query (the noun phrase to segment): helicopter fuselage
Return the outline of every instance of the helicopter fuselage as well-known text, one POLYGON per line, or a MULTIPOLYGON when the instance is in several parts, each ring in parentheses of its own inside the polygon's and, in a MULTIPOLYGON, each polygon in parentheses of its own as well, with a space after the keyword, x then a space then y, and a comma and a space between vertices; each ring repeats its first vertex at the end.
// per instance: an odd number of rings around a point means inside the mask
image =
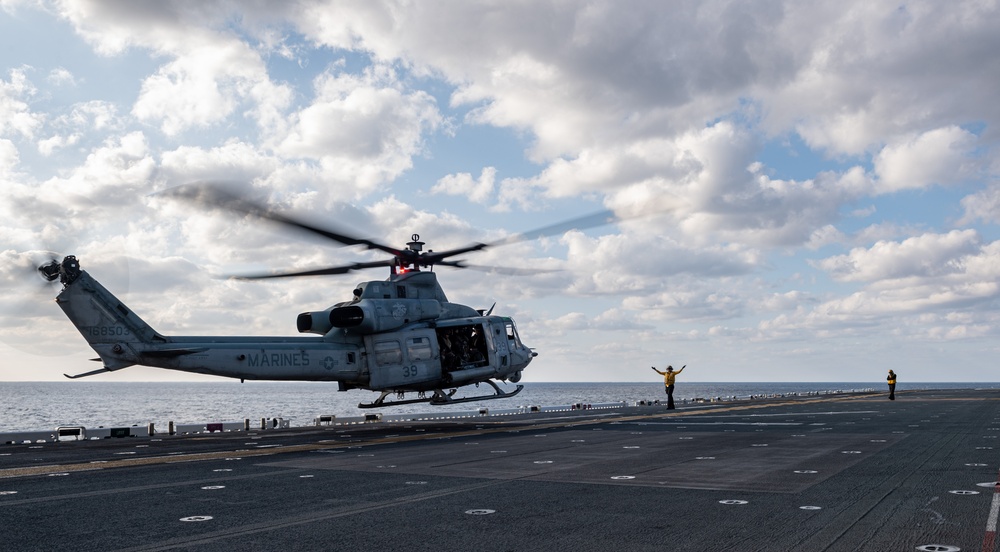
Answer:
POLYGON ((443 389, 488 382, 504 396, 489 379, 516 382, 536 354, 521 343, 512 318, 483 314, 466 306, 448 302, 433 273, 416 271, 383 281, 366 282, 356 289, 354 299, 317 312, 299 314, 298 331, 319 334, 315 337, 219 336, 165 336, 155 331, 78 265, 74 257, 65 258, 59 269, 64 287, 55 300, 99 356, 104 368, 71 377, 75 378, 140 365, 247 380, 337 381, 340 390, 365 389, 387 393, 432 391, 445 403, 443 389))

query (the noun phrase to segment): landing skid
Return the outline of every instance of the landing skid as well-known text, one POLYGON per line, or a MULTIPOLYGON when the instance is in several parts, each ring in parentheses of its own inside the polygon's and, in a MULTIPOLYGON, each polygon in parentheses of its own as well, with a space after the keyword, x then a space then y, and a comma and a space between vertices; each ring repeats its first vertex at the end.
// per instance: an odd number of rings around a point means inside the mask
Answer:
POLYGON ((369 403, 360 403, 357 407, 366 409, 417 403, 426 403, 436 406, 469 402, 513 397, 523 389, 524 385, 517 385, 515 390, 508 392, 501 390, 492 380, 484 381, 494 389, 494 394, 459 398, 452 398, 458 389, 453 389, 448 392, 439 389, 434 391, 432 396, 428 397, 421 396, 415 399, 400 399, 388 401, 384 400, 389 396, 397 392, 393 391, 383 391, 379 398, 369 403))

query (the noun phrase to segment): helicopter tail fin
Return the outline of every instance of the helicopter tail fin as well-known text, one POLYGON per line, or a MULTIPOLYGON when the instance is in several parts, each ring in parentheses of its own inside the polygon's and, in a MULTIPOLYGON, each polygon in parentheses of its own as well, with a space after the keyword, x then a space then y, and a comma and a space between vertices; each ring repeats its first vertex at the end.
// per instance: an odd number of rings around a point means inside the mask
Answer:
POLYGON ((163 337, 86 272, 81 270, 74 257, 66 257, 61 264, 59 275, 64 287, 56 299, 60 307, 99 356, 107 372, 131 366, 139 362, 138 352, 151 344, 168 342, 167 338, 163 337))

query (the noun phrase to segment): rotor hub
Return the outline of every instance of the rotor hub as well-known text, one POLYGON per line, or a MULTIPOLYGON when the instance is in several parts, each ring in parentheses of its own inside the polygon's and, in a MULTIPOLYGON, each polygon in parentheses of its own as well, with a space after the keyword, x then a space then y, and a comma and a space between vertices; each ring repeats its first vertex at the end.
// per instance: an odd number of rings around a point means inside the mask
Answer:
POLYGON ((420 241, 420 235, 415 233, 411 235, 411 241, 407 243, 408 250, 419 254, 422 250, 426 242, 420 241))

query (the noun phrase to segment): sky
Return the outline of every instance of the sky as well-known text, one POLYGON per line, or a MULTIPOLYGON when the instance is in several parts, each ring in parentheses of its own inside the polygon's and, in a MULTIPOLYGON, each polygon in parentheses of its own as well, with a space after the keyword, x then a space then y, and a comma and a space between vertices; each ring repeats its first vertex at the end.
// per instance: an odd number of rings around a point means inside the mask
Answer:
MULTIPOLYGON (((435 251, 494 240, 610 208, 622 222, 484 250, 465 259, 475 265, 537 269, 521 276, 438 267, 438 277, 450 300, 515 318, 523 341, 540 354, 524 373, 524 382, 660 381, 649 366, 688 365, 681 381, 755 381, 882 382, 889 367, 904 381, 999 381, 1000 315, 1000 7, 996 1, 591 0, 400 1, 0 1, 0 381, 47 381, 95 369, 94 354, 52 300, 60 289, 45 285, 32 270, 44 251, 77 255, 82 266, 157 330, 173 335, 296 335, 295 316, 348 299, 357 282, 385 279, 384 269, 320 278, 241 281, 218 277, 243 271, 304 269, 384 258, 376 252, 324 243, 245 217, 179 202, 164 191, 192 182, 223 181, 280 211, 401 248, 415 232, 435 251)), ((91 379, 110 381, 192 380, 200 376, 137 366, 91 379)))

